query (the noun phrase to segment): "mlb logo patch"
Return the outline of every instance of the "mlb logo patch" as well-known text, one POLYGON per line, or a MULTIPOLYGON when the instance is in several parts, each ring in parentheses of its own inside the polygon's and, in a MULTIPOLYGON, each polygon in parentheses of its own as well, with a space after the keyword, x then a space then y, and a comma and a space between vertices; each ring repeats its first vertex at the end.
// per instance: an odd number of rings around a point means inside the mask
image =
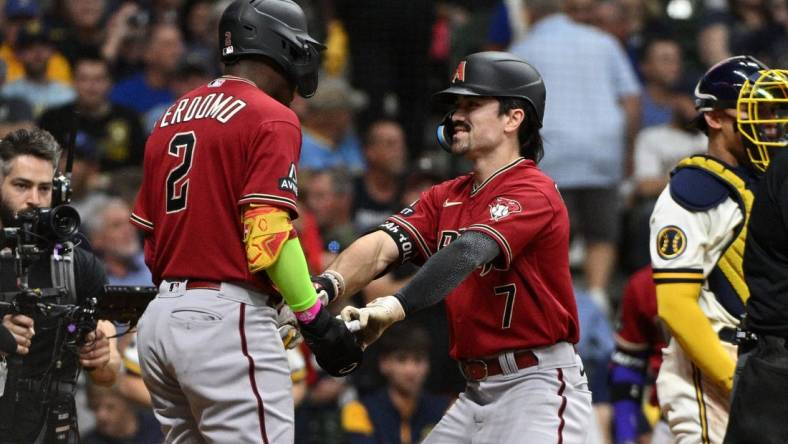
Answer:
POLYGON ((460 82, 464 82, 465 80, 465 73, 466 61, 462 60, 464 61, 460 61, 458 65, 452 78, 451 83, 460 82))
POLYGON ((521 213, 522 208, 518 201, 501 197, 497 197, 489 206, 491 219, 496 222, 501 220, 512 214, 521 213))

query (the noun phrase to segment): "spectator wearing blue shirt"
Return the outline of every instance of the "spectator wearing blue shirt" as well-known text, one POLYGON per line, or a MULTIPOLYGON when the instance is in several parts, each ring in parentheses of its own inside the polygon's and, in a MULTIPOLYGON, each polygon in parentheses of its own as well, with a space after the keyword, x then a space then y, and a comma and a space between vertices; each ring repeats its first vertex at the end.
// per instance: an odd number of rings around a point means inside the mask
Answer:
POLYGON ((513 45, 509 51, 528 61, 541 73, 548 91, 542 133, 545 145, 545 156, 539 166, 557 182, 568 208, 573 236, 581 235, 586 245, 584 271, 589 290, 596 303, 609 312, 608 285, 615 263, 620 222, 618 188, 631 161, 631 148, 639 123, 639 103, 640 85, 621 45, 614 37, 594 27, 576 22, 561 11, 562 0, 527 0, 526 5, 531 23, 530 31, 523 40, 513 45))
POLYGON ((676 90, 682 78, 683 69, 682 60, 683 56, 681 48, 678 42, 672 38, 663 36, 650 39, 644 47, 639 64, 643 77, 644 87, 641 103, 641 128, 670 124, 672 120, 673 112, 676 106, 677 96, 676 90))
POLYGON ((329 78, 320 81, 320 86, 314 96, 307 100, 305 114, 302 120, 303 135, 300 162, 300 170, 321 170, 340 167, 357 174, 364 170, 364 162, 360 140, 353 128, 353 115, 364 106, 366 100, 362 93, 351 88, 342 78, 329 78))
POLYGON ((615 348, 615 342, 613 330, 605 313, 595 304, 587 293, 575 287, 575 292, 581 331, 580 340, 577 345, 577 350, 583 361, 588 378, 589 388, 592 393, 592 401, 597 421, 591 425, 598 425, 598 436, 605 437, 599 442, 610 442, 610 427, 612 416, 612 409, 608 383, 608 365, 615 348))
POLYGON ((439 421, 449 405, 449 398, 430 394, 424 391, 423 386, 429 371, 429 337, 423 329, 413 324, 401 323, 393 326, 385 332, 377 344, 379 351, 379 369, 386 382, 384 387, 344 406, 342 412, 342 426, 347 435, 349 444, 415 444, 421 442, 439 421))
POLYGON ((171 103, 177 98, 169 85, 178 66, 184 51, 184 46, 180 31, 174 24, 161 23, 153 26, 149 31, 148 40, 143 58, 145 66, 143 72, 139 73, 117 83, 110 94, 110 98, 112 102, 131 108, 143 115, 157 105, 171 103))

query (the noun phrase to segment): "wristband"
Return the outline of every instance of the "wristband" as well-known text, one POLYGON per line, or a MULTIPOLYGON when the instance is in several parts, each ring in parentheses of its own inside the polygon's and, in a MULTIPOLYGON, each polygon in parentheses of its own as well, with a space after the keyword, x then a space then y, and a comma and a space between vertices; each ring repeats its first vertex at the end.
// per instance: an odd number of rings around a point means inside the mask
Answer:
POLYGON ((293 312, 298 321, 303 324, 307 324, 310 323, 316 318, 322 307, 321 300, 317 299, 315 304, 311 307, 303 311, 293 312))
POLYGON ((328 296, 328 301, 329 303, 343 296, 345 292, 345 281, 343 276, 339 272, 332 270, 327 270, 319 275, 312 278, 312 281, 321 286, 328 296))

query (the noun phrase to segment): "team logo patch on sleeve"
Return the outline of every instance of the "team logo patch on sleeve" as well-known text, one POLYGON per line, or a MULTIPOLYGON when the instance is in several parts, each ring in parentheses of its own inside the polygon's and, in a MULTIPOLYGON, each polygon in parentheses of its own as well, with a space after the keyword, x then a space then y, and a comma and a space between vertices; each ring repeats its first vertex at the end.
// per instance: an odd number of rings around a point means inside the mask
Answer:
POLYGON ((520 213, 522 208, 518 201, 501 197, 497 197, 489 206, 491 219, 497 222, 511 214, 520 213))
POLYGON ((662 228, 657 235, 656 246, 659 256, 664 259, 673 259, 681 255, 686 250, 687 239, 685 233, 678 227, 670 225, 662 228))
POLYGON ((290 163, 288 176, 279 179, 279 189, 282 190, 291 192, 297 196, 298 194, 297 175, 295 165, 294 163, 290 163))
POLYGON ((416 200, 408 206, 402 209, 399 213, 402 217, 409 217, 416 213, 414 208, 418 201, 419 200, 416 200))

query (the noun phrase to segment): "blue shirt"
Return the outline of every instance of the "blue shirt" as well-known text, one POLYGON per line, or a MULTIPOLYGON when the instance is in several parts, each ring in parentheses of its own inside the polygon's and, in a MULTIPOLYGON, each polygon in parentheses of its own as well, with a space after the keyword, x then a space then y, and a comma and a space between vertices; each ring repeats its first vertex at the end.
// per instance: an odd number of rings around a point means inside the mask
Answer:
POLYGON ((324 169, 341 167, 356 173, 362 172, 365 168, 365 164, 361 147, 361 142, 355 134, 349 133, 341 140, 337 146, 332 148, 328 143, 312 135, 306 130, 303 131, 301 154, 299 164, 299 168, 303 170, 324 170, 324 169))
POLYGON ((610 395, 608 384, 608 366, 615 348, 615 342, 613 330, 606 316, 594 302, 587 293, 575 288, 575 293, 580 325, 580 340, 577 345, 577 350, 582 359, 587 374, 589 386, 592 392, 592 403, 609 402, 610 395))
POLYGON ((133 257, 129 272, 123 277, 114 276, 108 273, 107 275, 109 284, 114 285, 153 286, 152 276, 144 261, 144 257, 143 252, 133 257))
POLYGON ((625 114, 620 104, 622 98, 640 94, 640 85, 626 54, 617 40, 609 34, 590 26, 574 22, 563 14, 554 14, 537 22, 523 40, 513 45, 509 50, 532 64, 542 74, 546 89, 546 107, 541 134, 544 141, 545 155, 539 166, 556 181, 559 186, 567 188, 615 187, 622 178, 626 130, 625 114))
POLYGON ((641 130, 648 127, 671 124, 673 112, 672 107, 658 104, 653 101, 650 95, 646 91, 641 97, 641 130))
POLYGON ((66 104, 73 101, 76 96, 74 91, 70 86, 54 81, 48 81, 44 83, 32 82, 24 78, 22 78, 3 86, 2 93, 3 97, 22 99, 29 103, 32 107, 33 113, 35 117, 40 116, 46 109, 66 104))
POLYGON ((417 405, 410 418, 402 418, 399 412, 394 405, 388 393, 388 389, 384 388, 363 397, 358 401, 353 401, 344 406, 342 413, 342 420, 343 428, 350 444, 401 444, 400 433, 406 423, 410 432, 410 442, 415 443, 421 442, 438 422, 449 407, 450 401, 447 397, 422 393, 417 405))
POLYGON ((146 80, 144 74, 137 74, 117 83, 110 93, 110 100, 115 103, 129 107, 141 114, 145 113, 157 105, 172 103, 176 98, 174 94, 170 89, 164 88, 154 88, 148 85, 146 80))

